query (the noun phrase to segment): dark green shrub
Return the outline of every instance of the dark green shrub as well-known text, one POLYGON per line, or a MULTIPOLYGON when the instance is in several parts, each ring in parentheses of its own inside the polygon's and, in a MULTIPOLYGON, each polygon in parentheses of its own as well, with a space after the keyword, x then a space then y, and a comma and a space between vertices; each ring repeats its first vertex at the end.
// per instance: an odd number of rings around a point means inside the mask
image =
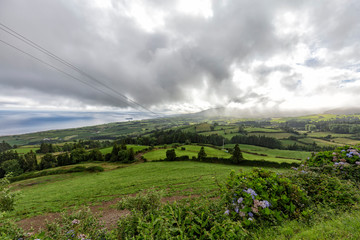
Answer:
POLYGON ((171 150, 167 150, 166 153, 166 159, 169 161, 175 161, 176 157, 176 154, 175 149, 169 149, 171 150))
POLYGON ((11 173, 13 176, 17 176, 23 173, 23 169, 22 169, 20 164, 18 160, 14 159, 10 159, 12 160, 8 160, 1 163, 1 167, 5 172, 7 174, 11 173))
POLYGON ((290 179, 273 172, 261 169, 256 169, 249 173, 241 173, 236 176, 233 171, 222 188, 223 196, 223 200, 226 210, 224 214, 229 216, 231 220, 241 221, 244 226, 248 228, 264 225, 273 225, 281 223, 284 219, 295 219, 307 214, 306 208, 308 201, 305 193, 296 185, 292 183, 290 179))
POLYGON ((77 166, 66 170, 67 173, 80 172, 82 172, 86 171, 86 167, 82 166, 77 166))
POLYGON ((92 166, 85 169, 87 172, 103 172, 104 170, 104 168, 100 166, 92 166))

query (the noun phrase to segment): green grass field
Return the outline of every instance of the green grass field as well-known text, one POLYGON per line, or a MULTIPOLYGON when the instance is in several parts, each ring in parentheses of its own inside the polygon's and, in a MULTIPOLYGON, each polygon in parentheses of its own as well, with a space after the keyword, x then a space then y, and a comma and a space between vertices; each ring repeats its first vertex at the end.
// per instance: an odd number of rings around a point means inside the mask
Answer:
POLYGON ((280 133, 274 132, 267 132, 265 133, 248 133, 248 135, 264 136, 268 137, 272 137, 278 139, 285 139, 291 136, 295 136, 294 134, 290 133, 278 132, 280 133))
MULTIPOLYGON (((299 159, 303 160, 310 156, 310 152, 272 149, 250 145, 240 144, 239 145, 242 151, 247 151, 243 153, 243 157, 248 160, 262 160, 276 162, 286 162, 290 163, 295 162, 299 162, 299 159), (255 154, 264 154, 268 156, 261 156, 255 154), (251 152, 247 154, 246 152, 251 152)), ((183 156, 196 157, 201 147, 193 145, 183 145, 187 149, 182 151, 180 146, 175 151, 177 156, 183 156)), ((148 161, 161 160, 166 158, 166 152, 169 148, 167 149, 157 149, 153 151, 147 153, 142 156, 148 160, 148 161)), ((204 147, 208 157, 230 158, 232 156, 230 154, 221 150, 216 149, 208 147, 204 147)), ((228 144, 224 146, 228 148, 233 148, 236 144, 228 144)))
MULTIPOLYGON (((144 146, 138 145, 129 144, 125 146, 127 146, 127 149, 133 148, 133 149, 135 153, 142 150, 146 148, 148 148, 148 146, 144 146)), ((106 148, 100 149, 100 152, 105 155, 105 154, 110 153, 111 153, 111 152, 113 148, 114 147, 110 147, 106 148)))
POLYGON ((331 140, 334 141, 332 142, 339 143, 345 145, 356 145, 360 144, 360 141, 359 140, 355 140, 347 138, 335 138, 331 140))
MULTIPOLYGON (((268 156, 260 156, 252 155, 248 157, 250 157, 249 160, 265 160, 274 161, 272 160, 276 159, 280 161, 288 159, 291 163, 295 159, 299 159, 304 160, 311 155, 310 152, 300 151, 285 150, 273 149, 257 146, 243 144, 239 144, 240 149, 243 151, 260 154, 265 154, 268 156), (275 158, 277 157, 281 157, 282 158, 275 158)), ((230 148, 234 147, 234 144, 227 144, 229 145, 225 145, 225 147, 230 148)), ((244 154, 244 157, 249 156, 244 154)))
POLYGON ((231 170, 239 171, 241 169, 246 171, 252 168, 231 165, 215 164, 196 162, 152 162, 147 163, 130 165, 128 167, 97 173, 78 173, 48 176, 16 182, 12 185, 17 189, 22 191, 16 204, 16 208, 12 215, 18 218, 24 218, 49 212, 56 212, 63 211, 64 208, 86 204, 96 204, 105 200, 109 200, 146 189, 154 188, 159 189, 166 189, 167 195, 185 195, 209 193, 218 188, 214 179, 222 180, 229 174, 231 170))
POLYGON ((322 139, 318 139, 314 138, 315 143, 320 146, 332 146, 336 147, 346 145, 344 144, 336 143, 331 141, 327 141, 322 139))
POLYGON ((275 228, 269 228, 258 232, 254 239, 279 240, 285 240, 292 239, 301 240, 305 239, 314 240, 337 239, 360 239, 360 214, 359 210, 349 212, 342 212, 328 216, 325 218, 317 217, 307 225, 303 222, 293 221, 289 221, 275 228))
POLYGON ((339 138, 347 138, 352 136, 352 134, 343 134, 328 132, 310 132, 312 133, 307 133, 308 138, 309 137, 315 138, 328 137, 326 136, 331 135, 332 137, 339 138))
MULTIPOLYGON (((197 157, 198 153, 200 150, 201 146, 193 145, 183 145, 175 149, 176 155, 177 156, 189 156, 190 158, 194 157, 192 156, 197 157), (181 147, 185 147, 185 150, 181 150, 181 147)), ((166 151, 172 148, 168 148, 166 149, 156 149, 150 152, 144 154, 143 157, 149 161, 158 160, 162 160, 166 158, 166 151)), ((228 153, 224 151, 209 147, 204 147, 206 153, 208 157, 229 158, 232 156, 228 153)))
POLYGON ((244 129, 248 132, 270 132, 268 133, 275 132, 283 132, 283 130, 279 129, 268 128, 252 127, 247 127, 244 129))
POLYGON ((24 154, 30 152, 32 150, 34 152, 39 149, 40 149, 39 146, 33 146, 29 145, 31 146, 24 146, 14 149, 12 149, 20 154, 24 154))
POLYGON ((294 140, 282 139, 284 140, 280 140, 283 145, 286 146, 292 145, 296 144, 301 146, 301 145, 305 146, 307 144, 301 144, 303 143, 294 140))

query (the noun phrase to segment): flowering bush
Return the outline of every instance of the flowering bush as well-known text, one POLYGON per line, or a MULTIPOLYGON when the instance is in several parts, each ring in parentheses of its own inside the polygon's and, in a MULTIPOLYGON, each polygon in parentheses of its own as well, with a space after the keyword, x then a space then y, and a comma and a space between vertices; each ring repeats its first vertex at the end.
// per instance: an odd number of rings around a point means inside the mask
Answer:
POLYGON ((217 199, 209 199, 200 198, 196 199, 190 199, 172 203, 163 204, 155 211, 147 212, 143 212, 133 209, 131 214, 119 219, 118 224, 118 228, 116 229, 117 239, 243 239, 248 235, 240 222, 233 221, 223 214, 223 208, 217 199))
POLYGON ((224 214, 229 216, 230 219, 240 221, 244 226, 249 228, 261 225, 272 225, 280 223, 285 219, 297 218, 308 213, 305 208, 307 202, 307 198, 304 192, 298 186, 294 184, 287 178, 279 174, 261 169, 256 169, 249 173, 243 173, 236 175, 233 171, 222 189, 223 193, 223 201, 226 207, 224 214))
POLYGON ((35 236, 40 239, 79 239, 83 240, 88 239, 110 239, 109 234, 102 224, 100 224, 96 216, 93 215, 90 210, 85 208, 73 213, 69 214, 65 211, 61 216, 61 218, 51 223, 47 223, 47 229, 43 232, 35 236))
POLYGON ((336 176, 342 179, 347 179, 351 180, 355 182, 360 182, 360 152, 359 148, 354 147, 344 146, 345 147, 340 147, 333 151, 329 151, 321 152, 314 154, 309 158, 305 162, 305 166, 314 171, 328 174, 336 176))

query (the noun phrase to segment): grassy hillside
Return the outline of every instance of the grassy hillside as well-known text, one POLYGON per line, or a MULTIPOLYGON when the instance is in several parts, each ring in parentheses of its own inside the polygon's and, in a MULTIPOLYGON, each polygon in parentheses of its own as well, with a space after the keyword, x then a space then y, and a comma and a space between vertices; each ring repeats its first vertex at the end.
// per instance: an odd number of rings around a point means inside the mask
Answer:
POLYGON ((84 204, 96 204, 105 200, 109 200, 146 189, 154 188, 159 189, 166 189, 168 195, 184 195, 208 193, 217 188, 215 179, 222 179, 229 174, 232 169, 238 171, 241 169, 245 171, 252 168, 228 165, 193 162, 152 162, 148 163, 131 165, 127 167, 99 173, 78 173, 40 177, 40 178, 26 180, 14 183, 13 188, 21 191, 20 199, 17 201, 16 208, 12 215, 21 218, 28 217, 45 213, 62 211, 65 207, 78 206, 84 204))

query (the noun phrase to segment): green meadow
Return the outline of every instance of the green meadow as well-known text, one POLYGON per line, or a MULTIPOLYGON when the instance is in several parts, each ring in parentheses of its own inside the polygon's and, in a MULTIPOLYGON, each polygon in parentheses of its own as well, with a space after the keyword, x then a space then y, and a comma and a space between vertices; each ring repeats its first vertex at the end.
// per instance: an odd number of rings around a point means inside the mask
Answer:
MULTIPOLYGON (((196 157, 201 148, 201 146, 193 145, 184 145, 177 147, 175 150, 176 156, 180 157, 181 156, 189 156, 189 158, 196 157), (183 151, 182 148, 186 148, 183 151)), ((166 158, 166 151, 170 149, 170 148, 166 149, 155 149, 151 151, 144 154, 143 157, 149 161, 158 160, 162 160, 166 158)), ((205 146, 204 148, 206 153, 208 157, 229 158, 232 156, 228 153, 223 150, 221 150, 210 147, 205 146)))
MULTIPOLYGON (((125 145, 127 146, 127 149, 133 148, 133 149, 135 153, 142 150, 146 148, 148 148, 148 146, 145 146, 130 144, 125 145)), ((112 149, 112 147, 110 147, 106 148, 100 149, 100 152, 105 155, 105 154, 110 153, 111 153, 112 149)))
POLYGON ((24 218, 51 212, 59 212, 67 208, 84 204, 93 205, 99 204, 103 201, 107 201, 144 190, 153 188, 158 189, 165 189, 168 196, 179 195, 208 194, 217 189, 216 180, 222 181, 234 169, 237 173, 239 170, 246 171, 252 168, 248 167, 243 167, 231 165, 215 164, 196 162, 151 162, 147 163, 127 165, 127 167, 121 166, 111 170, 98 173, 76 173, 59 175, 47 176, 16 182, 12 184, 13 189, 21 192, 15 210, 12 215, 18 219, 24 218))

